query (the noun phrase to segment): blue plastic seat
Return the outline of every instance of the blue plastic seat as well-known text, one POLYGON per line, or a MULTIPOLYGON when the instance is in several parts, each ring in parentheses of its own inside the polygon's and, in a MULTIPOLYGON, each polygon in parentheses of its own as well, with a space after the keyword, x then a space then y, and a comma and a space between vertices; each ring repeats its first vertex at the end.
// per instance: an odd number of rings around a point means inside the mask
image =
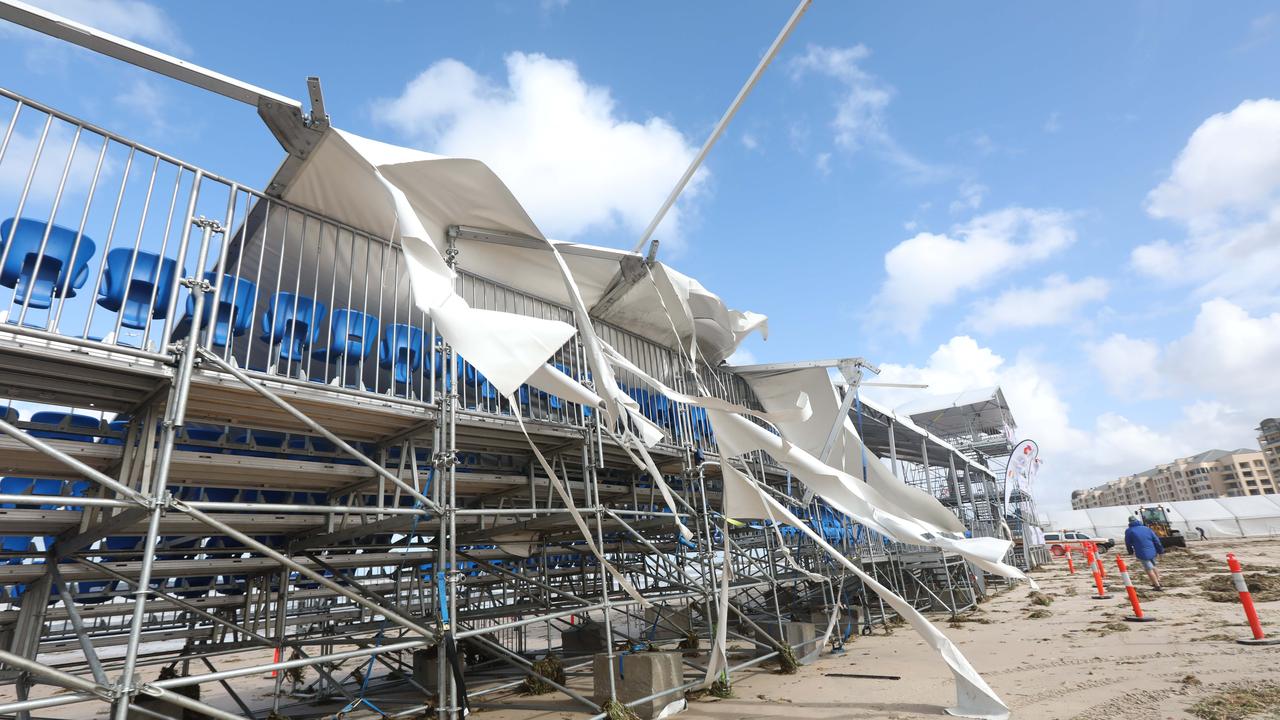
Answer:
POLYGON ((98 443, 105 445, 123 445, 128 436, 128 428, 130 421, 117 415, 117 419, 107 423, 106 429, 107 433, 100 437, 98 443))
POLYGON ((463 362, 464 378, 464 386, 469 390, 472 388, 478 388, 479 394, 482 398, 492 400, 498 397, 497 390, 489 382, 485 376, 477 371, 473 365, 463 362))
POLYGON ((250 457, 278 457, 284 449, 286 437, 284 433, 261 430, 250 430, 243 428, 230 428, 226 438, 228 443, 249 447, 227 449, 227 454, 250 457))
MULTIPOLYGON (((0 478, 0 494, 35 496, 62 496, 64 481, 52 479, 41 479, 10 477, 0 478)), ((59 508, 59 504, 39 504, 38 508, 47 510, 59 508)), ((0 508, 14 508, 19 506, 12 503, 2 503, 0 508)))
POLYGON ((75 584, 75 594, 77 603, 93 604, 97 604, 105 602, 111 599, 111 595, 107 594, 108 586, 114 581, 102 580, 96 580, 92 581, 80 581, 75 584))
MULTIPOLYGON (((242 336, 249 329, 257 296, 256 285, 250 280, 233 275, 225 275, 221 278, 217 311, 213 312, 208 302, 212 300, 212 294, 206 296, 206 304, 202 311, 204 319, 202 325, 206 327, 216 317, 213 333, 213 344, 217 346, 225 346, 231 338, 242 336)), ((189 323, 194 311, 194 298, 188 295, 184 319, 189 323)), ((211 283, 218 285, 219 279, 216 271, 208 271, 204 277, 211 283)))
POLYGON ((176 262, 169 258, 161 258, 156 254, 142 251, 136 252, 129 248, 116 248, 107 253, 105 271, 97 302, 102 307, 121 314, 121 326, 133 329, 145 329, 150 318, 163 319, 168 315, 170 296, 176 277, 176 262))
POLYGON ((376 317, 354 310, 345 308, 336 310, 331 313, 328 347, 315 349, 312 354, 314 358, 336 362, 340 360, 350 363, 355 363, 372 352, 374 345, 374 339, 378 337, 378 321, 376 317))
POLYGON ((278 292, 273 296, 271 304, 262 316, 262 339, 274 345, 279 344, 278 358, 294 361, 301 361, 318 338, 321 322, 326 311, 325 305, 309 297, 296 295, 288 292, 278 292))
POLYGON ((410 325, 397 323, 387 327, 380 340, 379 347, 379 363, 382 368, 392 370, 395 383, 410 383, 414 374, 422 369, 424 332, 420 329, 410 325))
POLYGON ((170 578, 166 584, 166 590, 171 593, 184 598, 194 598, 203 597, 211 593, 214 588, 216 578, 212 576, 198 576, 196 577, 184 577, 170 578))
POLYGON ((200 443, 217 443, 222 440, 226 432, 226 427, 219 425, 213 425, 201 423, 188 423, 181 430, 179 434, 179 442, 175 447, 181 450, 197 451, 204 453, 216 454, 222 452, 221 448, 187 442, 183 444, 182 440, 193 441, 200 443))
POLYGON ((90 416, 56 411, 40 411, 33 414, 30 419, 31 424, 51 426, 50 429, 30 428, 29 432, 32 436, 47 439, 56 439, 93 442, 93 437, 102 433, 102 423, 98 418, 90 416), (68 432, 73 428, 92 432, 84 433, 68 432))
POLYGON ((49 309, 53 297, 75 297, 75 291, 83 286, 88 276, 88 261, 93 256, 96 246, 90 238, 82 235, 76 244, 77 231, 27 218, 15 220, 11 218, 0 223, 0 254, 7 250, 0 274, 0 285, 15 289, 15 303, 38 309, 49 309), (47 229, 49 239, 43 240, 47 229), (43 241, 44 247, 43 255, 40 250, 43 241))

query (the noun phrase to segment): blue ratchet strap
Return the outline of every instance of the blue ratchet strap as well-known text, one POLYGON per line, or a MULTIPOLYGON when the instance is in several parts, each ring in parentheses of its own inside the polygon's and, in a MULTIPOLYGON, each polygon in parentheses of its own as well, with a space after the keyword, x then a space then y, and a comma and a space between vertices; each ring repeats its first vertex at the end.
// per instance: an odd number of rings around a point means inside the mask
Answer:
MULTIPOLYGON (((842 638, 842 642, 848 641, 855 631, 855 626, 853 618, 857 616, 850 612, 850 618, 842 638)), ((846 607, 850 607, 849 598, 847 589, 842 589, 841 595, 842 595, 846 607)))
MULTIPOLYGON (((381 716, 385 717, 385 713, 371 701, 366 698, 367 689, 371 679, 375 657, 371 656, 365 668, 358 697, 354 699, 341 710, 339 714, 347 713, 362 705, 366 705, 381 716)), ((376 636, 375 647, 381 647, 387 621, 385 617, 376 636)))
POLYGON ((655 608, 655 617, 652 625, 649 630, 647 634, 648 639, 652 642, 656 636, 656 631, 658 624, 660 620, 660 614, 655 608))
POLYGON ((445 571, 437 571, 437 588, 442 621, 446 626, 450 625, 448 607, 448 601, 446 591, 445 571))
MULTIPOLYGON (((369 707, 380 715, 386 715, 374 703, 366 698, 367 688, 371 678, 375 657, 371 656, 365 667, 364 675, 361 684, 359 696, 351 701, 340 713, 347 713, 363 704, 369 707)), ((416 536, 416 528, 422 515, 415 515, 413 519, 408 537, 406 548, 411 547, 416 536)), ((380 647, 384 639, 387 620, 385 616, 376 637, 375 647, 380 647)), ((419 510, 422 506, 420 501, 415 500, 414 508, 419 510)))

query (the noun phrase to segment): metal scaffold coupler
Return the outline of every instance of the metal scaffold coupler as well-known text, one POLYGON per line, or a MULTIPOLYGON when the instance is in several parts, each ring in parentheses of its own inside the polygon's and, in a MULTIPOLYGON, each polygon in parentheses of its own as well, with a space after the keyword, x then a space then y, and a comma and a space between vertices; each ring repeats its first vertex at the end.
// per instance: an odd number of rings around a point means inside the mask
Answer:
POLYGON ((457 453, 452 451, 440 451, 432 455, 432 460, 435 467, 442 470, 455 466, 459 464, 457 453))
POLYGON ((208 293, 214 291, 214 287, 207 278, 187 277, 179 280, 179 284, 194 293, 208 293))
POLYGON ((213 233, 218 234, 224 231, 223 227, 217 220, 208 218, 202 215, 192 219, 192 225, 203 229, 207 228, 213 233))

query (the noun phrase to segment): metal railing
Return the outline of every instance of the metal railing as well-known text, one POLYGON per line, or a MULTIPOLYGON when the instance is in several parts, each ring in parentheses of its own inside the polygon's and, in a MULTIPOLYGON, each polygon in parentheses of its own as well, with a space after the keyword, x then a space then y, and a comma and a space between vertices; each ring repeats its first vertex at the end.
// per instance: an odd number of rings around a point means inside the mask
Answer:
MULTIPOLYGON (((0 150, 0 212, 10 218, 0 234, 0 332, 71 340, 83 345, 171 358, 169 345, 194 333, 198 344, 251 372, 417 403, 433 403, 455 384, 464 411, 582 426, 591 411, 528 386, 520 389, 513 408, 464 357, 450 358, 428 315, 413 302, 412 280, 398 244, 261 193, 1 88, 0 117, 8 117, 0 150), (208 281, 208 322, 191 329, 189 283, 208 281), (208 216, 222 227, 204 248, 194 218, 208 216)), ((714 451, 716 445, 704 412, 668 401, 627 372, 619 372, 620 383, 675 445, 714 451)), ((456 291, 474 307, 573 322, 571 309, 466 272, 459 272, 456 291)), ((647 373, 682 391, 694 390, 676 351, 618 327, 598 322, 600 335, 647 373)), ((717 369, 701 367, 699 383, 712 393, 743 404, 758 405, 743 380, 717 369)), ((580 342, 574 337, 550 361, 578 381, 591 382, 580 342)))

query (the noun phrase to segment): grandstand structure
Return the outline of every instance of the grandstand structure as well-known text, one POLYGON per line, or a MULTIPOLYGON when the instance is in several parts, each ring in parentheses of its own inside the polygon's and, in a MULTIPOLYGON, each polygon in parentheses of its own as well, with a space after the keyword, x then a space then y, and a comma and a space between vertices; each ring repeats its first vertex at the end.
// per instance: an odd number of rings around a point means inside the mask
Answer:
POLYGON ((1035 567, 1047 560, 1042 525, 1038 518, 1033 493, 1025 484, 1011 480, 1008 472, 1011 453, 1018 443, 1017 424, 1001 387, 971 389, 949 395, 920 397, 897 407, 896 411, 953 446, 956 451, 987 471, 992 481, 978 484, 962 500, 967 502, 978 526, 987 534, 994 534, 1003 525, 1015 541, 1015 561, 1023 568, 1035 567))
MULTIPOLYGON (((774 532, 767 522, 731 523, 723 516, 719 447, 705 410, 649 392, 638 375, 620 370, 617 378, 662 437, 650 453, 674 495, 669 502, 594 408, 527 385, 508 398, 449 344, 414 301, 403 244, 288 199, 305 173, 306 155, 332 134, 315 82, 309 118, 295 101, 259 93, 255 104, 290 155, 262 192, 9 90, 0 90, 0 215, 0 458, 0 683, 0 717, 87 717, 109 703, 114 717, 462 717, 466 708, 531 706, 603 717, 600 699, 582 689, 594 653, 614 661, 640 647, 709 646, 715 637, 713 606, 723 582, 734 618, 728 637, 753 652, 732 656, 728 675, 818 644, 783 646, 783 623, 836 624, 835 639, 888 624, 895 613, 801 532, 774 532), (551 652, 563 657, 569 679, 548 677, 533 662, 551 652), (554 687, 554 701, 520 694, 530 677, 554 687), (693 532, 682 538, 675 517, 693 532)), ((867 530, 810 494, 773 458, 757 452, 751 469, 772 495, 872 576, 919 609, 956 613, 976 603, 992 578, 953 552, 898 543, 867 530)), ((951 507, 973 536, 1000 534, 988 509, 1001 476, 961 447, 893 414, 860 403, 850 412, 871 454, 951 507)), ((472 259, 510 256, 537 274, 548 258, 530 238, 473 224, 450 224, 448 256, 459 293, 472 307, 573 322, 574 310, 563 298, 499 280, 472 259)), ((593 310, 595 330, 636 368, 681 391, 703 386, 720 399, 759 408, 751 386, 730 367, 705 363, 690 376, 674 343, 657 341, 632 314, 609 316, 603 300, 593 310)), ((631 269, 652 267, 652 255, 566 245, 572 260, 616 268, 618 281, 601 294, 625 296, 631 269)), ((575 336, 552 356, 560 373, 590 386, 583 342, 575 336)), ((665 693, 673 701, 701 683, 708 655, 685 657, 686 678, 665 693)))

